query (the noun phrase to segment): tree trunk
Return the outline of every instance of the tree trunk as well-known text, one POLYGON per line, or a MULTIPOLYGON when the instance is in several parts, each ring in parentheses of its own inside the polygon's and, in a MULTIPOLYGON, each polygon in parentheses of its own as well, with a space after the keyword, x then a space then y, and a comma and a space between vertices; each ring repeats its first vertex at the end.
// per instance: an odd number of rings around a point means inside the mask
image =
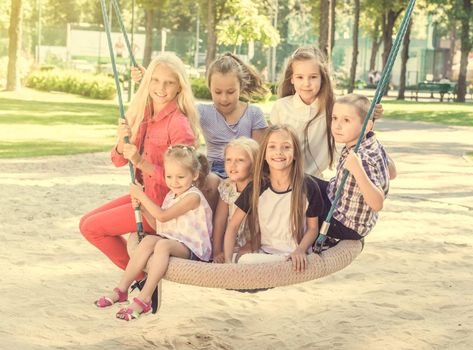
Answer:
POLYGON ((153 46, 153 24, 154 10, 150 9, 146 9, 145 12, 146 21, 145 26, 145 42, 143 62, 143 67, 147 67, 151 61, 151 58, 153 46))
POLYGON ((374 71, 376 66, 376 58, 380 47, 382 42, 382 38, 372 39, 372 44, 371 51, 369 67, 369 71, 374 71))
POLYGON ((328 49, 329 26, 329 0, 320 0, 320 7, 319 30, 319 47, 322 52, 328 57, 329 47, 328 49))
POLYGON ((22 0, 12 0, 11 3, 10 26, 9 31, 9 46, 8 51, 9 55, 7 75, 6 91, 16 91, 21 87, 20 82, 20 77, 18 64, 18 58, 20 57, 22 25, 22 0))
MULTIPOLYGON (((392 10, 388 10, 386 14, 385 12, 382 17, 382 26, 383 26, 382 30, 383 46, 382 62, 383 72, 387 62, 388 58, 391 50, 393 41, 392 38, 394 25, 398 16, 401 13, 402 9, 397 12, 392 10)), ((384 94, 386 97, 388 94, 389 88, 390 76, 388 83, 386 86, 384 94)))
POLYGON ((360 0, 354 0, 355 4, 354 14, 353 35, 353 46, 352 59, 350 73, 350 84, 348 88, 348 93, 352 93, 355 87, 356 72, 358 53, 358 36, 359 28, 360 6, 360 0))
POLYGON ((472 15, 472 11, 471 0, 463 0, 462 14, 461 19, 461 51, 460 70, 458 79, 457 94, 457 102, 465 102, 465 98, 467 90, 467 84, 466 80, 467 76, 468 56, 471 49, 472 45, 469 35, 470 29, 470 20, 472 15))
POLYGON ((449 35, 449 40, 450 44, 448 58, 447 56, 446 69, 446 78, 450 80, 450 81, 453 80, 452 71, 453 62, 456 50, 456 25, 455 21, 452 21, 451 27, 449 35))
POLYGON ((336 15, 335 17, 336 11, 335 13, 336 0, 330 0, 331 9, 330 14, 330 53, 329 57, 331 58, 332 53, 335 42, 335 38, 336 22, 335 23, 336 15))
POLYGON ((392 46, 393 41, 392 38, 394 25, 398 17, 402 10, 395 12, 393 10, 389 10, 387 13, 383 14, 382 26, 383 26, 382 30, 383 48, 382 63, 383 70, 387 62, 392 46))
POLYGON ((404 37, 403 42, 403 46, 401 56, 401 64, 400 83, 398 95, 397 100, 404 100, 405 98, 406 78, 407 62, 409 58, 410 33, 413 19, 411 18, 404 37))
POLYGON ((371 37, 372 43, 371 53, 369 67, 369 71, 374 71, 376 66, 376 59, 379 49, 380 46, 382 42, 382 38, 378 35, 379 31, 380 23, 378 18, 375 22, 375 29, 373 35, 372 39, 371 37))
POLYGON ((208 7, 207 40, 206 66, 208 67, 215 58, 216 56, 217 39, 216 32, 216 7, 215 0, 208 0, 208 7))

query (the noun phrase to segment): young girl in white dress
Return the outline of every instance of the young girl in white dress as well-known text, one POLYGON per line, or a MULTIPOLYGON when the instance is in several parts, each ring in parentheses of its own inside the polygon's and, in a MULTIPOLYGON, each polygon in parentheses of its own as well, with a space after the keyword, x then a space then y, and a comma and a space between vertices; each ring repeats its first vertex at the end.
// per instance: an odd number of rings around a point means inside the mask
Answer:
POLYGON ((148 275, 144 285, 129 307, 120 309, 115 317, 128 321, 138 318, 140 314, 149 312, 152 308, 151 301, 152 294, 166 272, 170 257, 208 261, 211 257, 212 211, 202 192, 194 184, 199 180, 200 168, 199 158, 193 147, 182 145, 173 145, 166 151, 164 159, 165 181, 170 190, 160 207, 143 192, 141 185, 130 184, 130 193, 134 206, 140 206, 142 213, 150 223, 155 223, 156 229, 156 235, 146 235, 133 253, 124 273, 113 294, 109 297, 101 297, 95 304, 100 307, 109 306, 116 302, 127 301, 128 289, 138 274, 143 270, 150 260, 148 275))

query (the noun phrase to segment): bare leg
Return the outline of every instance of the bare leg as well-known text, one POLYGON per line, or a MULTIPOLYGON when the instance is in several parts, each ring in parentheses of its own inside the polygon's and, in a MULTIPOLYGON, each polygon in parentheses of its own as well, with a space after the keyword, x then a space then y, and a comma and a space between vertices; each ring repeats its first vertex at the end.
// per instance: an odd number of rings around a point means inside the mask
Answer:
MULTIPOLYGON (((136 277, 145 267, 150 257, 153 253, 155 247, 158 241, 163 239, 159 236, 151 235, 147 235, 139 244, 133 253, 130 259, 117 287, 123 292, 127 291, 130 286, 136 277)), ((115 303, 118 299, 118 294, 115 291, 110 297, 115 303)))
MULTIPOLYGON (((168 267, 169 260, 171 256, 189 259, 190 255, 190 250, 183 244, 177 241, 170 239, 161 239, 156 243, 150 265, 146 282, 143 288, 138 295, 138 298, 147 303, 149 303, 152 295, 156 287, 164 275, 168 267)), ((130 308, 141 313, 142 308, 134 302, 130 306, 130 308)))

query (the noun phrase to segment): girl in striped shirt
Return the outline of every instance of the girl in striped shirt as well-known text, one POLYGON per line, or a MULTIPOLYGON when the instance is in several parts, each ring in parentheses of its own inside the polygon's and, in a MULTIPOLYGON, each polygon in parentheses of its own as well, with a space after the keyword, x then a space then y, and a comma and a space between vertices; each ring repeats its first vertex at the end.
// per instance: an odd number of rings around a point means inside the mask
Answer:
MULTIPOLYGON (((201 104, 197 105, 200 116, 200 122, 207 149, 207 156, 211 164, 211 171, 223 178, 227 177, 224 166, 224 148, 228 142, 242 136, 254 139, 259 142, 267 126, 262 109, 241 100, 241 96, 246 100, 250 100, 255 97, 264 96, 267 92, 260 77, 254 69, 232 53, 225 53, 210 64, 207 75, 207 83, 212 96, 212 104, 201 104)), ((139 81, 145 70, 142 66, 132 69, 132 77, 134 81, 139 81)))

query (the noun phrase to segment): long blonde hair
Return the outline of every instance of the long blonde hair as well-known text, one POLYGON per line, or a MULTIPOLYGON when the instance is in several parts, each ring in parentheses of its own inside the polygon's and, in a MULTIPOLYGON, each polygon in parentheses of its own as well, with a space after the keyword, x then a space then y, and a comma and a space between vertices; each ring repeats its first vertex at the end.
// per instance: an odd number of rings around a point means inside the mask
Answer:
POLYGON ((261 241, 261 235, 258 225, 258 206, 261 189, 264 184, 270 181, 270 174, 269 167, 266 161, 266 152, 270 136, 274 133, 280 131, 286 131, 289 135, 292 141, 294 149, 294 154, 291 172, 291 206, 290 210, 291 224, 291 229, 295 243, 300 243, 304 233, 305 220, 304 205, 306 197, 306 192, 304 178, 304 169, 302 149, 299 140, 295 131, 291 126, 285 124, 281 125, 272 125, 266 129, 255 164, 253 179, 253 189, 251 197, 250 215, 248 219, 251 235, 251 246, 254 251, 259 248, 261 241))
POLYGON ((321 76, 321 85, 317 97, 319 109, 317 113, 312 119, 308 121, 304 129, 304 136, 303 143, 310 152, 308 145, 308 130, 310 125, 321 113, 325 113, 328 132, 327 133, 327 141, 329 152, 330 166, 333 166, 335 147, 335 143, 330 131, 331 129, 331 118, 334 101, 334 96, 333 89, 330 77, 328 64, 325 56, 316 46, 304 46, 295 50, 293 54, 287 60, 284 72, 278 84, 278 97, 280 98, 296 94, 291 80, 293 75, 293 63, 296 61, 303 61, 314 60, 319 68, 321 76))
POLYGON ((139 127, 144 117, 146 111, 152 108, 152 104, 149 95, 149 85, 154 71, 157 66, 161 64, 171 69, 178 79, 180 87, 180 91, 176 97, 178 106, 181 111, 188 119, 191 127, 197 140, 199 128, 199 115, 195 105, 195 102, 190 83, 183 63, 179 57, 171 53, 162 53, 154 59, 148 66, 138 90, 133 99, 125 115, 128 123, 132 131, 131 142, 135 141, 139 127))

